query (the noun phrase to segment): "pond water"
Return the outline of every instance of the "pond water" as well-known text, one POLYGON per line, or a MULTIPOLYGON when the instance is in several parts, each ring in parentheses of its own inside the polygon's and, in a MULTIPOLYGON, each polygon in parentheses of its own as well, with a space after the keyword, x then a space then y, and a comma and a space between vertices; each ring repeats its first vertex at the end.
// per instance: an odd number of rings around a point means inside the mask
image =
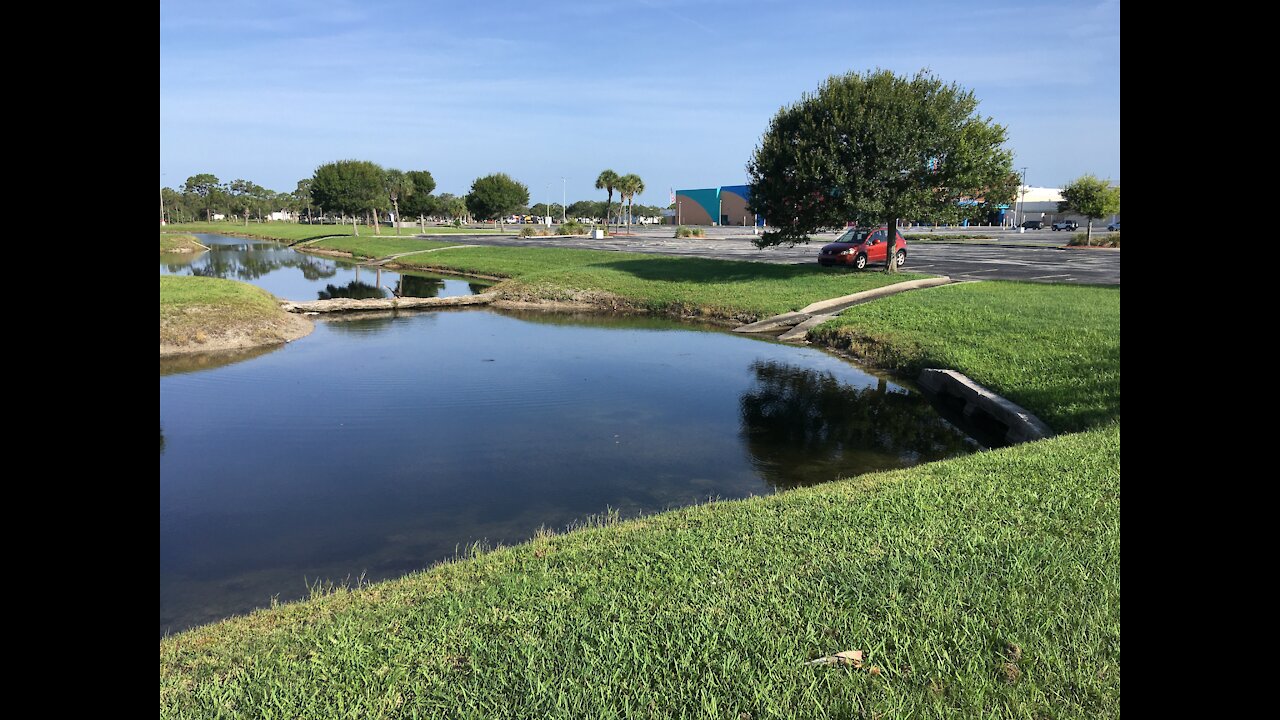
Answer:
POLYGON ((921 395, 816 349, 795 347, 659 319, 512 313, 478 309, 319 322, 311 337, 222 367, 183 360, 160 365, 160 634, 307 595, 308 583, 394 578, 454 556, 476 542, 511 544, 527 540, 541 526, 558 529, 611 510, 625 517, 718 499, 739 498, 972 452, 978 445, 938 415, 921 395))
POLYGON ((492 285, 483 281, 425 273, 391 271, 359 266, 351 262, 298 252, 280 243, 206 234, 194 236, 211 250, 198 253, 160 253, 160 275, 196 275, 238 280, 256 285, 283 299, 297 301, 337 298, 384 298, 392 296, 391 290, 404 297, 448 297, 477 294, 492 285))

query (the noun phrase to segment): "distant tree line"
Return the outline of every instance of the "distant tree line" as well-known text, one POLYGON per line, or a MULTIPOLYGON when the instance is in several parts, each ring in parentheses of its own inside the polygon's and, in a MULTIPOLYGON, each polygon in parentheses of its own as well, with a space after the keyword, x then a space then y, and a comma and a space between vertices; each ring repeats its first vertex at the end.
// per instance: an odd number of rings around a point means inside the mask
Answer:
POLYGON ((467 195, 433 194, 437 184, 429 171, 386 168, 364 160, 340 160, 319 166, 311 177, 299 181, 291 193, 276 192, 243 178, 224 183, 214 174, 202 173, 189 177, 180 189, 161 188, 162 221, 177 222, 212 221, 217 214, 245 222, 270 220, 273 213, 282 212, 304 222, 326 221, 352 225, 352 234, 358 234, 360 223, 372 226, 376 234, 385 218, 394 218, 397 234, 402 220, 470 222, 474 220, 500 222, 508 216, 521 215, 598 219, 604 222, 628 222, 635 216, 660 216, 664 208, 633 204, 634 197, 644 191, 644 182, 636 175, 601 177, 609 181, 606 201, 580 200, 563 207, 558 203, 531 203, 527 186, 501 172, 476 179, 467 195), (616 191, 625 206, 612 207, 612 195, 616 191))

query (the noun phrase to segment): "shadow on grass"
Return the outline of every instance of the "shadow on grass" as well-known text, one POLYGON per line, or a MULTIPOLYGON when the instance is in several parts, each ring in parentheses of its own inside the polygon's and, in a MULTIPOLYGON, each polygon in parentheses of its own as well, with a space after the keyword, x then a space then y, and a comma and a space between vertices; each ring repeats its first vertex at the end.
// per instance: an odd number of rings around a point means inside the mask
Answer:
POLYGON ((721 283, 755 282, 765 280, 782 281, 828 275, 852 275, 857 272, 836 268, 824 268, 817 265, 782 265, 767 263, 680 257, 676 258, 656 257, 650 259, 633 259, 593 263, 585 267, 614 270, 629 274, 642 280, 676 282, 721 283))

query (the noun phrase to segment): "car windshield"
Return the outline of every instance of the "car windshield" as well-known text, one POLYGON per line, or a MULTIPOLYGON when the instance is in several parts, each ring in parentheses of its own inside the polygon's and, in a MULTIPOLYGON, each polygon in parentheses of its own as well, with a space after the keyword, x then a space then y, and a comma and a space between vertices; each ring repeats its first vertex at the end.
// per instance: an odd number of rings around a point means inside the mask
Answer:
POLYGON ((863 242, 872 231, 865 229, 850 228, 834 242, 853 244, 859 244, 863 242))

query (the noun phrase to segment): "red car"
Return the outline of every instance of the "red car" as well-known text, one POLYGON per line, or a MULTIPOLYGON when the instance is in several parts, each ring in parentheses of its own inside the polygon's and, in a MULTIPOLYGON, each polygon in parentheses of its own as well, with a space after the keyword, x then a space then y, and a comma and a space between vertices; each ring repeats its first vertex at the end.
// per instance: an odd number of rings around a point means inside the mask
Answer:
MULTIPOLYGON (((823 266, 834 266, 843 265, 863 269, 869 262, 878 263, 887 263, 887 255, 886 228, 882 226, 875 230, 864 228, 850 228, 834 242, 827 244, 821 249, 818 259, 819 264, 823 266)), ((906 240, 899 231, 896 235, 895 253, 898 267, 906 263, 906 240)))

